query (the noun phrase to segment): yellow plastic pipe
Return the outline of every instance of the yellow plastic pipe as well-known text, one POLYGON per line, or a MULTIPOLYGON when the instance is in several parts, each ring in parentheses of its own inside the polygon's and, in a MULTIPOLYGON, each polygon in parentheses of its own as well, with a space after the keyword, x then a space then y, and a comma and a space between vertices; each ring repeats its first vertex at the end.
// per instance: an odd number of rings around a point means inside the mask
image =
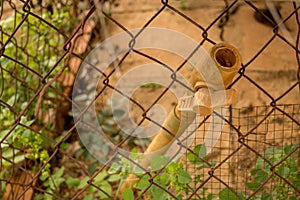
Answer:
MULTIPOLYGON (((224 91, 231 83, 241 66, 242 60, 238 50, 234 47, 225 43, 218 43, 210 50, 210 55, 214 63, 213 64, 217 66, 219 72, 218 76, 221 75, 222 82, 216 83, 216 78, 212 72, 209 77, 205 79, 203 77, 197 70, 193 70, 189 79, 189 84, 191 85, 195 92, 194 98, 196 99, 196 108, 188 111, 184 111, 184 98, 174 107, 165 120, 163 125, 164 129, 160 129, 144 153, 148 156, 141 162, 142 166, 146 168, 151 160, 154 156, 163 155, 174 140, 174 138, 179 137, 193 121, 197 112, 201 115, 208 115, 212 113, 213 108, 220 106, 232 105, 236 97, 236 91, 233 89, 228 89, 224 91)), ((121 186, 121 191, 127 188, 132 188, 133 186, 139 179, 136 175, 130 174, 121 186)), ((207 66, 203 69, 208 69, 212 66, 207 66)))

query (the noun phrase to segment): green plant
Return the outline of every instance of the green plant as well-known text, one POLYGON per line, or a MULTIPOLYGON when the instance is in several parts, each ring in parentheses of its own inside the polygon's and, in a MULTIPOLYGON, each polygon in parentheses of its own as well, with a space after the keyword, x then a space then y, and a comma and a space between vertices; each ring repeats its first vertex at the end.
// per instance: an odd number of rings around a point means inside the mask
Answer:
MULTIPOLYGON (((109 100, 106 105, 102 108, 98 115, 98 121, 103 132, 110 136, 110 139, 116 144, 117 144, 122 141, 122 140, 128 136, 128 133, 125 133, 119 125, 117 124, 116 119, 120 118, 125 115, 125 111, 120 108, 112 110, 111 108, 116 107, 115 102, 109 100)), ((127 138, 126 142, 126 146, 129 148, 136 147, 143 147, 149 142, 149 138, 140 138, 132 136, 132 137, 127 138)))
MULTIPOLYGON (((112 187, 110 183, 111 181, 109 178, 109 174, 105 170, 101 172, 93 179, 93 184, 105 191, 108 195, 111 195, 112 193, 112 187)), ((103 199, 107 199, 108 197, 106 194, 101 191, 98 190, 94 187, 90 186, 87 190, 88 192, 87 196, 83 199, 85 200, 96 199, 94 198, 103 199)), ((79 189, 83 188, 87 183, 87 181, 91 178, 87 176, 81 180, 80 181, 76 186, 79 189)))
MULTIPOLYGON (((108 199, 110 195, 111 197, 113 194, 113 189, 112 187, 113 183, 120 180, 120 176, 117 174, 110 174, 107 170, 103 170, 94 178, 92 182, 92 183, 97 187, 90 186, 88 187, 86 191, 86 196, 85 194, 84 200, 103 199, 108 199), (100 190, 99 190, 95 187, 102 189, 100 190)), ((74 178, 70 177, 66 178, 66 185, 70 188, 81 189, 85 187, 90 179, 90 178, 91 177, 87 176, 80 179, 78 178, 74 178)))
MULTIPOLYGON (((196 166, 196 170, 210 169, 216 165, 216 161, 205 162, 205 158, 207 154, 207 150, 204 144, 199 144, 194 147, 193 152, 189 152, 187 153, 187 157, 190 163, 196 166)), ((207 193, 208 188, 207 188, 203 186, 199 191, 200 195, 201 194, 198 198, 202 200, 209 200, 213 198, 215 196, 211 193, 207 193)), ((194 182, 198 183, 199 184, 203 183, 204 175, 203 173, 199 173, 201 174, 197 174, 194 178, 194 182)))
POLYGON ((186 2, 186 0, 180 0, 180 8, 184 10, 185 9, 187 9, 186 2))
MULTIPOLYGON (((17 116, 25 109, 29 101, 34 95, 45 83, 42 83, 42 79, 47 82, 51 80, 57 72, 63 69, 64 59, 55 65, 63 54, 63 48, 65 38, 40 19, 21 11, 17 11, 4 20, 0 21, 1 33, 1 40, 2 44, 7 43, 5 47, 3 55, 0 60, 0 75, 1 79, 0 84, 0 100, 6 104, 0 104, 0 122, 1 120, 0 132, 1 148, 2 152, 1 156, 2 170, 0 174, 0 179, 4 180, 12 175, 11 167, 13 163, 19 164, 30 160, 30 166, 33 174, 43 165, 45 164, 49 157, 48 151, 52 144, 42 136, 49 134, 45 131, 33 131, 27 127, 34 126, 38 128, 45 125, 53 131, 53 124, 46 124, 40 119, 35 116, 35 106, 38 102, 37 97, 27 109, 25 114, 21 118, 19 123, 15 121, 17 116), (26 19, 18 29, 13 37, 9 40, 12 33, 23 20, 26 19), (15 123, 19 124, 12 130, 11 130, 15 123)), ((61 32, 69 32, 72 26, 67 26, 67 24, 71 25, 74 21, 74 17, 70 15, 70 5, 65 5, 61 9, 51 10, 54 12, 43 12, 40 17, 47 21, 51 21, 61 32)), ((41 179, 48 192, 58 192, 60 183, 59 182, 50 182, 52 176, 55 181, 60 173, 51 174, 51 167, 49 162, 44 169, 41 179), (53 187, 55 183, 56 188, 53 187)), ((53 89, 48 88, 44 95, 40 103, 41 112, 45 112, 53 109, 55 105, 53 101, 57 96, 53 89)), ((62 88, 56 83, 51 86, 59 90, 62 88)), ((4 184, 1 185, 3 191, 4 184)))
POLYGON ((260 194, 256 195, 255 197, 260 199, 267 200, 275 198, 279 200, 290 199, 300 199, 297 195, 294 189, 287 184, 282 178, 286 179, 288 181, 298 189, 296 190, 300 190, 300 151, 294 153, 290 156, 285 159, 288 154, 297 148, 296 144, 292 145, 287 145, 280 149, 275 147, 270 148, 265 151, 264 156, 270 163, 265 162, 262 157, 258 157, 255 168, 251 170, 251 175, 253 176, 253 180, 247 184, 248 189, 255 191, 259 188, 262 183, 265 182, 271 175, 271 181, 275 184, 271 187, 267 184, 260 189, 260 194), (284 158, 285 160, 283 162, 274 168, 274 172, 280 175, 272 174, 271 167, 276 165, 282 161, 284 158))
MULTIPOLYGON (((175 194, 178 199, 183 199, 194 190, 190 185, 192 183, 193 179, 190 174, 186 171, 182 162, 180 161, 177 162, 169 161, 169 158, 162 156, 156 156, 151 159, 150 166, 152 170, 149 174, 145 174, 143 170, 136 167, 134 168, 130 160, 121 157, 119 162, 114 163, 111 167, 112 172, 119 172, 122 181, 130 174, 133 170, 139 178, 139 182, 135 184, 134 188, 138 190, 138 194, 140 194, 147 188, 148 188, 152 181, 156 183, 151 185, 150 189, 146 192, 146 196, 154 200, 157 199, 173 199, 173 197, 165 191, 169 191, 173 194, 175 194), (161 188, 157 187, 155 184, 158 184, 161 188)), ((188 158, 192 164, 197 165, 198 169, 208 168, 215 165, 215 162, 209 162, 210 166, 204 162, 199 159, 198 160, 199 156, 203 156, 206 151, 205 146, 199 145, 194 148, 194 153, 188 154, 188 158)), ((124 190, 122 194, 123 198, 129 200, 134 199, 132 190, 128 188, 129 189, 124 190)), ((207 188, 203 188, 202 196, 197 195, 197 199, 208 200, 213 198, 212 194, 207 194, 206 189, 207 188)), ((143 159, 143 155, 139 155, 135 154, 136 150, 135 149, 129 157, 137 162, 141 161, 143 159)), ((198 175, 194 179, 194 181, 203 182, 203 176, 198 175)), ((120 185, 123 185, 121 180, 120 185)))
MULTIPOLYGON (((154 171, 150 172, 151 177, 147 174, 139 175, 141 180, 136 184, 135 188, 139 190, 139 194, 149 186, 152 176, 154 182, 159 185, 167 191, 171 191, 175 194, 177 198, 182 199, 191 189, 188 184, 192 182, 192 178, 188 172, 184 168, 182 162, 171 162, 158 174, 154 171)), ((152 200, 159 199, 173 199, 169 194, 160 188, 154 185, 153 184, 147 192, 147 194, 152 200)), ((168 162, 168 158, 164 157, 154 157, 151 162, 151 167, 155 169, 160 168, 168 162)))
MULTIPOLYGON (((250 190, 255 191, 260 187, 259 192, 250 199, 257 200, 274 200, 272 199, 281 200, 299 200, 300 198, 297 194, 295 190, 286 183, 282 178, 286 179, 288 181, 300 191, 300 152, 295 151, 294 153, 289 156, 288 155, 298 147, 295 143, 291 145, 287 145, 282 148, 272 147, 266 150, 263 155, 270 162, 266 162, 262 157, 258 157, 255 164, 255 168, 250 171, 253 178, 250 182, 246 183, 246 187, 250 190), (263 183, 269 179, 269 181, 261 188, 260 188, 263 183), (271 168, 273 166, 275 166, 274 171, 275 172, 273 175, 271 168), (282 159, 284 161, 281 163, 282 159), (277 173, 278 175, 274 174, 277 173)), ((246 199, 247 195, 238 190, 225 188, 220 191, 218 195, 220 200, 225 200, 246 199)))
POLYGON ((65 179, 63 176, 65 168, 64 167, 60 167, 56 172, 52 174, 49 169, 43 169, 42 173, 43 174, 39 177, 42 182, 43 180, 43 186, 45 186, 46 190, 49 194, 37 195, 34 197, 37 199, 42 198, 40 199, 49 200, 55 199, 53 197, 53 195, 48 195, 50 194, 54 194, 59 195, 60 193, 60 186, 64 181, 65 183, 65 179))
POLYGON ((246 199, 244 194, 241 191, 227 188, 225 188, 221 190, 218 194, 219 200, 241 200, 239 199, 243 200, 246 199), (234 190, 235 192, 235 193, 233 192, 234 190))
MULTIPOLYGON (((3 70, 1 72, 5 80, 3 87, 3 92, 0 99, 5 102, 12 96, 14 96, 14 100, 13 104, 15 109, 19 111, 24 103, 28 102, 29 100, 42 85, 41 78, 45 76, 51 70, 54 65, 60 58, 60 53, 58 50, 64 43, 64 38, 50 29, 47 24, 29 15, 16 34, 16 36, 7 43, 4 53, 5 57, 0 62, 3 70), (11 59, 16 59, 18 63, 11 61, 11 59), (28 69, 24 68, 24 65, 28 66, 28 69)), ((24 17, 22 13, 17 13, 0 22, 0 26, 3 27, 3 31, 7 34, 3 34, 3 43, 8 40, 10 32, 15 29, 15 24, 20 23, 24 17)), ((49 81, 58 71, 62 69, 63 62, 59 62, 51 74, 47 77, 46 81, 49 81)), ((44 98, 48 100, 55 97, 56 95, 53 90, 48 90, 48 91, 44 98)), ((25 115, 32 117, 34 113, 34 108, 30 108, 25 115)), ((50 20, 53 16, 46 13, 43 16, 45 20, 50 20)), ((52 104, 48 101, 44 101, 46 107, 52 104)), ((58 88, 58 85, 53 84, 58 88)))
POLYGON ((141 88, 142 88, 157 89, 162 87, 162 85, 155 83, 148 83, 141 86, 141 88))
MULTIPOLYGON (((48 152, 44 148, 47 144, 46 140, 39 134, 33 132, 29 129, 28 129, 23 126, 29 126, 33 124, 34 120, 28 121, 26 117, 22 117, 20 121, 20 125, 15 128, 9 135, 8 137, 4 138, 10 130, 10 122, 14 121, 14 117, 11 113, 7 108, 2 108, 2 115, 0 115, 0 119, 3 123, 2 129, 0 133, 0 140, 4 139, 4 142, 1 145, 2 152, 1 161, 4 167, 10 167, 14 163, 18 163, 25 160, 27 158, 36 162, 37 167, 41 164, 45 163, 49 157, 48 152)), ((10 101, 7 102, 10 104, 10 101)))

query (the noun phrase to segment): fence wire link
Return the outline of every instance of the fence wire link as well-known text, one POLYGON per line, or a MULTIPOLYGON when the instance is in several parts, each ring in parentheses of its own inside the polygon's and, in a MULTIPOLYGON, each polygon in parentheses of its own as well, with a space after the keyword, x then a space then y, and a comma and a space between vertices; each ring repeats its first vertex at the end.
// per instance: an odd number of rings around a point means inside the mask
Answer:
MULTIPOLYGON (((110 157, 104 165, 94 160, 83 147, 76 131, 76 125, 80 120, 74 122, 70 114, 73 102, 71 97, 74 78, 81 62, 97 40, 103 40, 102 36, 96 35, 106 26, 99 21, 99 11, 93 1, 22 1, 5 0, 0 2, 0 37, 1 44, 0 57, 0 122, 0 198, 5 199, 42 199, 46 196, 50 199, 118 199, 119 179, 109 179, 107 168, 120 157, 143 169, 148 182, 140 191, 134 191, 135 199, 147 199, 156 190, 161 197, 175 199, 298 199, 300 195, 300 164, 300 104, 289 104, 289 97, 300 92, 300 76, 299 41, 300 35, 299 2, 288 1, 283 3, 288 4, 293 10, 282 18, 284 24, 292 20, 296 23, 296 36, 293 42, 279 30, 280 25, 253 1, 214 1, 206 3, 221 5, 209 24, 203 24, 190 17, 187 6, 188 1, 181 1, 181 8, 176 1, 162 0, 153 15, 148 18, 137 34, 133 35, 127 27, 115 18, 113 8, 105 9, 105 2, 101 2, 103 6, 102 15, 106 24, 111 24, 128 33, 132 40, 129 44, 130 50, 112 66, 111 70, 100 72, 105 77, 94 101, 100 105, 111 91, 115 91, 127 98, 139 110, 138 125, 148 121, 155 122, 148 113, 154 105, 168 95, 168 89, 161 90, 152 104, 146 106, 116 88, 112 80, 125 61, 130 60, 130 55, 134 54, 158 64, 163 67, 169 67, 163 61, 146 52, 135 49, 134 42, 153 23, 162 19, 169 12, 196 28, 202 37, 198 42, 198 48, 190 49, 191 55, 172 70, 174 74, 179 73, 199 47, 215 44, 226 39, 232 19, 237 17, 241 8, 248 9, 260 16, 272 26, 269 37, 260 47, 255 47, 253 56, 244 61, 241 69, 232 86, 247 84, 250 89, 264 96, 264 105, 251 105, 241 108, 230 106, 225 117, 216 114, 210 117, 197 117, 197 130, 188 130, 188 135, 197 132, 192 147, 185 146, 186 139, 176 141, 186 153, 179 159, 192 179, 187 185, 187 189, 183 196, 178 196, 178 191, 170 189, 156 179, 162 176, 167 164, 155 173, 148 172, 132 158, 122 154, 117 149, 138 146, 140 151, 145 150, 146 143, 136 145, 132 136, 118 136, 110 153, 110 157), (281 70, 282 74, 286 73, 292 84, 279 94, 266 88, 262 80, 253 77, 251 71, 263 57, 275 50, 270 46, 278 40, 290 50, 293 61, 292 72, 281 70), (211 153, 203 158, 199 156, 199 144, 202 144, 209 123, 220 117, 224 125, 221 136, 211 153), (219 39, 213 38, 210 33, 215 28, 220 29, 219 39)), ((111 116, 102 103, 98 108, 103 116, 111 116)), ((175 75, 167 78, 174 82, 179 82, 175 75)), ((267 79, 271 74, 266 73, 263 78, 267 79)), ((280 83, 280 74, 276 79, 280 83)), ((281 85, 273 83, 275 88, 281 85)), ((118 3, 109 1, 110 5, 118 3)), ((163 124, 156 124, 162 128, 163 124)))

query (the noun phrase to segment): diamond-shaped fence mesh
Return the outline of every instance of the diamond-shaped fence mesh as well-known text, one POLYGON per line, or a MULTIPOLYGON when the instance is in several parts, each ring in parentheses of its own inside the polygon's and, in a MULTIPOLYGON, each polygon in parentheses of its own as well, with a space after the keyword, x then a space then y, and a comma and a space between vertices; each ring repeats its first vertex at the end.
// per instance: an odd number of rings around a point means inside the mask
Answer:
MULTIPOLYGON (((281 172, 288 169, 293 159, 297 160, 299 156, 299 151, 290 152, 291 149, 296 148, 299 137, 299 127, 296 122, 299 121, 299 105, 283 105, 277 107, 282 111, 266 106, 253 107, 251 111, 243 109, 239 109, 233 108, 228 118, 229 120, 224 127, 220 141, 215 145, 213 153, 207 156, 204 162, 195 163, 193 159, 187 159, 192 155, 190 151, 184 161, 188 163, 187 168, 195 177, 199 177, 201 181, 195 179, 193 187, 197 188, 198 198, 206 190, 206 194, 219 192, 221 188, 230 188, 234 191, 240 191, 249 196, 254 194, 255 189, 261 187, 259 194, 261 195, 262 191, 273 196, 278 196, 277 192, 282 191, 272 190, 272 188, 277 188, 275 184, 283 184, 292 194, 294 190, 292 184, 287 186, 285 182, 286 174, 281 172), (285 114, 289 113, 290 118, 285 114), (292 154, 286 156, 288 152, 292 154), (209 166, 211 163, 215 167, 209 166), (295 123, 293 119, 297 120, 295 123)), ((194 144, 198 145, 203 143, 205 130, 197 134, 195 138, 194 144)))
MULTIPOLYGON (((300 108, 299 101, 300 77, 299 40, 300 36, 299 1, 234 1, 230 0, 206 1, 193 0, 131 1, 79 1, 60 0, 54 1, 36 0, 18 1, 0 1, 0 146, 0 199, 200 199, 300 199, 300 108), (189 96, 194 92, 186 80, 193 76, 192 64, 197 65, 197 53, 211 49, 221 42, 234 46, 241 55, 242 63, 232 83, 225 83, 229 96, 232 88, 237 91, 235 101, 203 115, 190 110, 186 117, 183 110, 177 111, 178 97, 189 96), (157 132, 164 132, 170 140, 161 146, 155 144, 155 137, 157 132), (170 123, 167 113, 178 117, 178 113, 183 120, 170 123), (185 127, 180 137, 174 136, 178 130, 172 129, 180 124, 185 127), (145 154, 157 149, 156 154, 145 159, 145 154), (135 178, 131 185, 129 178, 135 178), (150 132, 144 128, 150 126, 150 132), (173 146, 167 146, 173 140, 173 146)), ((238 57, 216 61, 226 67, 238 62, 238 57)), ((220 56, 231 56, 225 50, 220 56)))

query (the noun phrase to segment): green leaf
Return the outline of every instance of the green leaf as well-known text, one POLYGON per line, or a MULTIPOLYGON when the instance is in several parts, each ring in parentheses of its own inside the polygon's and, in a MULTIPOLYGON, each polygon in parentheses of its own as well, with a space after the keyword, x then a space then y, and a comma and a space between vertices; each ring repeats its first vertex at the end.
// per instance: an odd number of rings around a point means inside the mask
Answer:
POLYGON ((48 171, 43 171, 41 175, 39 177, 40 180, 45 181, 50 175, 48 171))
POLYGON ((106 194, 101 191, 99 191, 99 195, 101 199, 107 199, 109 196, 106 195, 111 195, 112 193, 112 187, 107 181, 103 181, 99 187, 104 191, 107 193, 108 194, 106 194))
POLYGON ((179 200, 182 200, 183 199, 183 195, 181 194, 180 194, 176 196, 179 200))
POLYGON ((282 177, 287 178, 288 177, 290 173, 290 169, 288 167, 282 166, 279 168, 279 173, 282 177))
POLYGON ((173 173, 177 171, 177 167, 176 163, 172 162, 168 164, 166 168, 169 173, 173 173))
POLYGON ((66 180, 66 184, 70 187, 76 187, 80 184, 80 180, 78 178, 68 177, 66 180))
POLYGON ((78 184, 78 189, 82 189, 83 188, 87 185, 87 182, 90 178, 87 176, 81 180, 79 186, 78 184))
POLYGON ((254 177, 255 182, 257 182, 261 183, 266 181, 268 177, 268 173, 265 171, 261 169, 254 169, 250 171, 251 173, 254 177))
POLYGON ((292 144, 294 145, 290 145, 284 146, 284 152, 285 154, 289 154, 292 150, 296 148, 296 144, 292 144))
POLYGON ((125 111, 120 109, 117 109, 113 111, 113 116, 117 118, 122 117, 124 115, 125 111))
POLYGON ((263 164, 264 164, 264 160, 260 157, 258 157, 256 163, 256 168, 262 168, 263 164))
POLYGON ((292 180, 292 183, 295 187, 296 185, 297 190, 300 190, 300 178, 298 177, 299 178, 295 178, 295 180, 292 180))
POLYGON ((61 143, 59 147, 61 148, 59 149, 65 150, 71 145, 68 143, 62 142, 64 143, 61 143))
POLYGON ((15 155, 19 153, 19 150, 15 150, 11 148, 4 148, 6 149, 2 150, 2 157, 5 158, 10 159, 14 157, 15 155))
POLYGON ((62 177, 58 177, 60 178, 53 178, 51 179, 51 183, 54 183, 56 185, 54 186, 53 184, 52 188, 59 188, 61 184, 62 183, 66 180, 62 177))
MULTIPOLYGON (((0 138, 2 141, 2 138, 9 132, 9 128, 8 130, 4 130, 0 131, 0 138)), ((1 147, 3 145, 1 142, 1 147)), ((0 119, 1 119, 1 118, 0 117, 0 119)))
POLYGON ((292 196, 288 199, 291 200, 300 200, 300 196, 298 195, 294 196, 292 196))
POLYGON ((150 183, 149 182, 149 177, 150 179, 149 175, 144 175, 144 177, 143 175, 138 183, 137 182, 136 188, 141 190, 142 191, 147 187, 148 187, 150 183))
POLYGON ((216 165, 216 161, 213 161, 209 162, 209 164, 205 163, 202 164, 204 165, 200 165, 200 166, 196 168, 198 170, 208 168, 214 167, 216 165))
POLYGON ((169 177, 170 175, 166 173, 164 175, 163 173, 160 177, 160 183, 163 185, 167 185, 167 184, 169 181, 169 177))
POLYGON ((204 158, 207 154, 207 150, 205 146, 205 144, 201 145, 201 146, 199 150, 199 154, 198 152, 200 158, 204 158))
POLYGON ((199 154, 200 150, 202 146, 202 144, 199 144, 195 146, 193 150, 196 154, 199 154))
POLYGON ((62 167, 56 172, 55 173, 54 175, 53 173, 53 177, 56 178, 62 177, 63 173, 64 173, 64 169, 66 168, 62 167))
MULTIPOLYGON (((10 105, 11 106, 13 106, 15 99, 18 99, 18 96, 11 96, 9 100, 8 99, 6 103, 10 105)), ((22 120, 24 117, 23 115, 21 118, 21 123, 22 121, 22 120)))
POLYGON ((60 169, 51 176, 49 180, 50 180, 50 188, 52 188, 53 189, 57 187, 58 188, 61 184, 62 183, 66 180, 62 177, 64 172, 64 167, 61 167, 60 169))
POLYGON ((153 170, 157 170, 162 169, 160 168, 168 162, 168 158, 161 156, 156 156, 152 158, 150 165, 153 170))
POLYGON ((171 175, 170 178, 172 183, 177 183, 177 177, 173 175, 171 175))
POLYGON ((102 130, 106 133, 111 133, 116 131, 116 129, 112 126, 108 124, 106 124, 104 123, 101 127, 102 130))
POLYGON ((168 196, 166 192, 165 191, 161 189, 156 186, 151 187, 150 189, 152 196, 152 200, 158 200, 167 199, 167 195, 168 196))
POLYGON ((80 149, 76 151, 75 156, 77 159, 82 155, 84 154, 85 150, 84 149, 80 149))
POLYGON ((272 200, 272 196, 271 195, 264 192, 263 191, 261 198, 261 200, 272 200))
POLYGON ((215 166, 217 162, 216 161, 212 161, 210 162, 209 162, 212 167, 216 167, 215 166))
POLYGON ((24 161, 25 160, 25 156, 23 155, 18 155, 14 157, 13 161, 14 163, 18 163, 24 161))
POLYGON ((270 148, 265 151, 265 156, 268 158, 272 158, 269 160, 273 163, 271 164, 275 164, 280 161, 280 157, 283 153, 283 151, 279 149, 276 148, 276 147, 272 147, 270 148))
POLYGON ((120 178, 121 178, 119 174, 113 174, 112 176, 111 174, 107 180, 110 182, 114 182, 120 180, 120 178))
POLYGON ((116 124, 115 120, 113 118, 109 118, 104 121, 104 125, 112 126, 116 124))
POLYGON ((109 169, 108 172, 111 173, 118 173, 118 171, 119 171, 121 167, 119 163, 116 162, 112 163, 112 164, 109 169))
POLYGON ((202 183, 203 181, 203 179, 204 175, 202 174, 200 174, 194 177, 195 182, 197 182, 202 183))
POLYGON ((3 195, 4 191, 5 193, 6 187, 6 181, 0 181, 0 184, 1 188, 0 189, 2 190, 0 190, 3 195), (3 193, 2 193, 2 192, 3 192, 3 193))
POLYGON ((124 200, 134 200, 134 196, 133 191, 129 188, 127 188, 122 191, 122 196, 124 200))
POLYGON ((178 182, 182 184, 187 184, 191 182, 192 180, 192 179, 189 173, 184 170, 185 169, 180 169, 178 172, 178 182))
POLYGON ((29 126, 36 120, 33 120, 27 121, 27 118, 24 116, 22 116, 20 121, 22 125, 23 124, 27 126, 29 126))
POLYGON ((255 190, 261 185, 261 183, 255 182, 249 182, 251 183, 246 183, 247 188, 254 191, 255 190))
POLYGON ((191 152, 188 152, 187 155, 188 160, 192 163, 190 164, 202 164, 203 162, 200 158, 191 152))
POLYGON ((111 112, 108 108, 104 108, 101 113, 104 117, 111 117, 112 113, 111 112))
POLYGON ((93 194, 89 194, 87 195, 82 199, 85 200, 94 200, 93 194))
POLYGON ((198 145, 194 147, 193 152, 195 153, 189 152, 187 155, 188 160, 193 164, 201 164, 204 162, 200 159, 205 157, 207 153, 207 150, 204 144, 198 144, 198 145))
POLYGON ((222 200, 237 200, 241 198, 241 199, 245 199, 245 197, 242 193, 238 191, 237 193, 240 197, 240 198, 235 195, 229 188, 225 188, 221 190, 218 195, 219 195, 219 199, 222 200))
POLYGON ((131 151, 129 157, 131 159, 137 161, 142 159, 143 154, 137 152, 139 151, 134 147, 131 151))
POLYGON ((286 163, 287 161, 287 166, 290 168, 291 172, 297 172, 298 171, 298 167, 295 159, 290 158, 290 159, 287 160, 286 163))
POLYGON ((210 194, 207 195, 207 200, 212 200, 214 196, 214 195, 210 193, 210 194))
POLYGON ((94 183, 97 184, 101 183, 100 182, 104 180, 104 179, 107 175, 107 171, 103 170, 105 171, 101 171, 94 179, 94 183))

